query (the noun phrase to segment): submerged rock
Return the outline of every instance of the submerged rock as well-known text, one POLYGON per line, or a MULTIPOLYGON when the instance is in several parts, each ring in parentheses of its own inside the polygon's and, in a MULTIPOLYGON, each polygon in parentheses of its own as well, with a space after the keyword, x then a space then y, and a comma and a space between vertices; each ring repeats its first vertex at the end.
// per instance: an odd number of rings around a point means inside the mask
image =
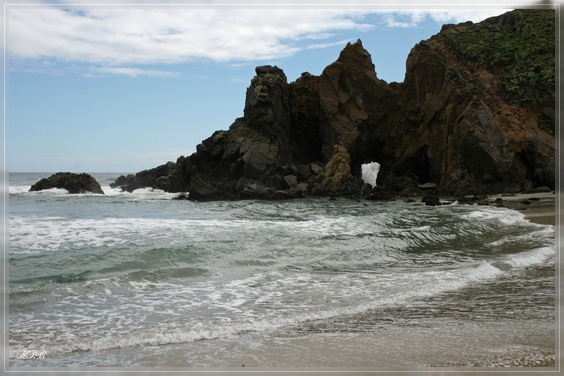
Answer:
POLYGON ((368 200, 375 201, 391 201, 395 200, 395 196, 392 192, 384 190, 374 190, 366 196, 367 201, 368 200))
POLYGON ((438 196, 434 195, 427 195, 422 198, 421 202, 425 203, 425 205, 430 206, 438 206, 442 205, 438 196))
POLYGON ((66 189, 71 194, 91 193, 98 194, 105 194, 98 182, 91 175, 84 173, 79 174, 67 172, 59 172, 47 178, 42 179, 33 185, 31 187, 29 191, 38 191, 55 188, 66 189))

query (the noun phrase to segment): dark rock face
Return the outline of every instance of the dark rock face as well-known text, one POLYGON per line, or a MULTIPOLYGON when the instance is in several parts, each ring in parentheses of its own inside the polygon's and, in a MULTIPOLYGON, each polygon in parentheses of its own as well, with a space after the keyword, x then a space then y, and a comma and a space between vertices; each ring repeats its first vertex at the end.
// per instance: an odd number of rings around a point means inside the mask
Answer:
POLYGON ((185 158, 180 157, 176 163, 170 162, 149 170, 144 170, 135 174, 131 174, 127 176, 122 175, 116 179, 114 183, 110 184, 110 187, 115 188, 120 187, 124 191, 132 192, 136 189, 148 187, 165 190, 167 192, 184 192, 186 184, 186 173, 183 169, 185 165, 185 158))
POLYGON ((291 161, 290 142, 291 127, 290 114, 291 114, 287 80, 282 70, 276 67, 265 66, 256 68, 256 73, 247 92, 243 118, 236 119, 228 131, 218 131, 197 146, 197 153, 191 156, 189 162, 194 167, 187 186, 191 199, 204 200, 213 199, 270 198, 274 191, 286 188, 283 176, 287 175, 285 170, 291 161))
MULTIPOLYGON (((542 53, 535 47, 536 39, 525 35, 533 35, 532 30, 548 28, 554 33, 554 17, 549 10, 519 10, 489 19, 479 24, 468 23, 445 26, 439 34, 415 46, 408 57, 406 75, 403 84, 387 86, 389 94, 401 111, 393 110, 385 102, 375 113, 380 115, 357 140, 357 148, 351 152, 354 163, 367 155, 382 164, 378 179, 380 183, 389 177, 417 176, 419 183, 436 182, 438 192, 453 194, 457 192, 480 193, 500 191, 523 191, 527 184, 553 186, 554 140, 550 130, 554 128, 554 119, 549 111, 542 110, 548 102, 554 108, 554 86, 549 74, 545 75, 548 83, 536 86, 538 100, 518 100, 505 90, 504 82, 518 82, 529 70, 542 72, 554 65, 553 44, 547 42, 542 53), (536 50, 527 64, 517 62, 509 52, 503 50, 506 46, 526 50, 536 50), (491 31, 490 24, 500 25, 498 32, 491 31)), ((523 83, 523 97, 528 97, 523 83)), ((537 79, 533 73, 531 80, 537 79)))
POLYGON ((99 183, 90 175, 85 173, 78 174, 67 172, 59 172, 47 178, 42 179, 32 186, 29 191, 38 191, 55 188, 66 189, 71 194, 91 193, 100 194, 105 194, 99 183))
POLYGON ((445 25, 440 33, 414 47, 407 59, 404 83, 388 83, 378 79, 369 53, 364 49, 360 40, 345 47, 337 60, 316 77, 306 72, 294 82, 288 84, 284 73, 279 67, 259 66, 247 90, 243 117, 235 120, 227 131, 218 131, 198 145, 196 154, 120 180, 117 184, 128 190, 149 186, 172 192, 189 192, 189 199, 200 200, 287 198, 319 195, 359 197, 363 191, 359 168, 362 163, 377 161, 381 166, 377 181, 396 193, 421 196, 431 183, 435 194, 467 195, 525 191, 538 186, 555 187, 554 13, 548 10, 518 10, 474 24, 445 25), (516 51, 527 51, 523 58, 515 59, 516 51))

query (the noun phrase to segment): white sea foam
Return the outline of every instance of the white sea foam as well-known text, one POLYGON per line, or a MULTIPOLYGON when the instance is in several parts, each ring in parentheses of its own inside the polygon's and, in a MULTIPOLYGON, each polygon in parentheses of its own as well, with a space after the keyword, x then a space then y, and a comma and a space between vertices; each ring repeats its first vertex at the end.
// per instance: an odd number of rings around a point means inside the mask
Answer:
POLYGON ((9 186, 9 194, 13 195, 20 194, 28 193, 31 186, 27 185, 28 186, 9 186))
POLYGON ((131 192, 124 191, 120 188, 112 188, 108 186, 103 186, 101 187, 104 192, 106 196, 118 196, 125 197, 136 200, 141 201, 156 199, 170 199, 177 196, 177 193, 169 193, 159 189, 149 188, 151 187, 137 189, 131 192))
POLYGON ((528 246, 535 247, 541 240, 545 242, 554 244, 555 231, 553 226, 547 226, 534 224, 524 220, 521 224, 526 225, 524 226, 535 228, 532 232, 531 230, 517 234, 508 234, 494 241, 484 244, 485 247, 493 249, 500 247, 514 246, 519 247, 528 246))
MULTIPOLYGON (((105 196, 111 197, 116 196, 121 196, 133 199, 140 200, 163 199, 170 199, 178 195, 174 193, 168 193, 162 190, 150 188, 143 188, 137 189, 132 192, 122 191, 121 188, 112 188, 109 186, 101 186, 105 196)), ((46 196, 59 195, 68 195, 69 193, 66 189, 58 188, 54 188, 31 192, 29 191, 31 187, 30 185, 23 185, 15 186, 9 185, 9 194, 14 195, 36 195, 34 196, 42 195, 46 196)), ((100 195, 88 192, 84 193, 72 195, 77 197, 88 196, 101 197, 100 195)))
POLYGON ((525 215, 521 212, 512 209, 504 208, 496 208, 484 206, 479 208, 479 209, 467 214, 463 214, 461 217, 464 219, 470 220, 485 221, 496 220, 505 225, 511 226, 520 224, 527 225, 531 225, 531 223, 525 219, 525 215))
POLYGON ((363 164, 361 166, 362 180, 366 183, 371 185, 372 187, 376 187, 376 182, 378 173, 380 168, 380 164, 376 162, 371 162, 373 163, 363 164))
POLYGON ((523 252, 506 257, 503 262, 513 267, 520 268, 531 266, 536 264, 540 264, 546 261, 550 256, 554 255, 554 248, 550 247, 543 247, 523 252))
POLYGON ((112 188, 109 186, 101 186, 102 190, 103 190, 105 195, 110 196, 116 196, 121 195, 128 192, 125 192, 120 189, 122 188, 112 188))
POLYGON ((19 253, 66 249, 89 247, 114 246, 119 244, 145 242, 149 238, 156 240, 175 242, 186 240, 201 241, 218 239, 218 236, 225 240, 238 240, 241 232, 260 237, 262 231, 277 233, 286 236, 295 235, 311 236, 354 235, 377 231, 378 227, 374 225, 363 226, 350 221, 346 218, 331 218, 309 221, 253 221, 241 219, 237 220, 203 219, 164 219, 156 221, 151 218, 124 218, 78 219, 73 220, 60 217, 46 218, 12 217, 9 228, 11 245, 11 251, 19 253))
POLYGON ((494 211, 486 209, 480 209, 482 210, 477 210, 461 216, 463 219, 476 220, 487 220, 501 217, 500 213, 498 211, 494 211))
MULTIPOLYGON (((168 283, 141 281, 127 283, 133 287, 134 295, 119 293, 121 284, 110 281, 83 284, 92 291, 86 295, 78 295, 75 288, 65 287, 56 294, 64 293, 65 310, 56 309, 51 313, 27 322, 29 332, 18 334, 33 336, 34 344, 49 349, 52 355, 81 350, 99 350, 151 345, 162 345, 225 337, 244 332, 263 332, 296 325, 311 320, 317 320, 363 312, 388 305, 404 304, 414 298, 422 298, 461 288, 471 283, 493 278, 502 272, 486 262, 455 269, 420 272, 407 272, 403 274, 318 275, 272 272, 261 273, 247 278, 233 280, 227 283, 203 282, 190 286, 168 283)), ((11 357, 21 353, 21 346, 10 347, 11 357)))
MULTIPOLYGON (((39 191, 29 192, 27 192, 28 194, 33 195, 67 195, 69 194, 68 190, 61 188, 50 188, 52 189, 47 189, 39 191)), ((20 191, 18 188, 19 191, 18 194, 25 193, 20 191)))

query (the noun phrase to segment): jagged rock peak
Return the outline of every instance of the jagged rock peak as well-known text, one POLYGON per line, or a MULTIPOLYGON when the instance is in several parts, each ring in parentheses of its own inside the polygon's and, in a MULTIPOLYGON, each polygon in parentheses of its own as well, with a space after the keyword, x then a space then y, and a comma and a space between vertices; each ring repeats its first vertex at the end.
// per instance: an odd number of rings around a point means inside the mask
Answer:
POLYGON ((370 53, 363 47, 362 41, 359 38, 355 43, 351 44, 349 41, 341 52, 337 62, 345 63, 346 64, 351 63, 374 71, 375 67, 372 61, 370 53))
POLYGON ((278 75, 283 77, 286 78, 286 77, 282 69, 276 66, 266 65, 262 66, 257 66, 255 69, 256 75, 259 76, 269 74, 278 75))

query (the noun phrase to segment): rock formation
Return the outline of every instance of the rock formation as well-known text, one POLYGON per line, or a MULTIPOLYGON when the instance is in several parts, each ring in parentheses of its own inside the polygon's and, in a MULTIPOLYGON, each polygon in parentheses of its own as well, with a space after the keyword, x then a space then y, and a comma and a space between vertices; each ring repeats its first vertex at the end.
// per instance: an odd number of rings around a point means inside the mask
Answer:
POLYGON ((396 192, 411 195, 423 192, 421 186, 434 186, 436 193, 457 195, 526 191, 537 186, 555 187, 555 44, 555 18, 552 10, 517 10, 474 24, 444 25, 440 33, 414 47, 407 58, 405 80, 401 83, 388 83, 378 78, 369 53, 364 49, 360 40, 345 47, 338 59, 317 76, 306 73, 290 84, 281 68, 268 66, 258 67, 247 91, 243 118, 236 119, 228 131, 218 131, 199 145, 194 155, 127 177, 122 177, 119 185, 128 190, 149 186, 172 192, 189 192, 189 199, 199 200, 302 197, 311 195, 358 196, 364 188, 359 173, 361 164, 374 161, 381 165, 378 177, 379 193, 384 186, 396 192))
POLYGON ((47 178, 42 179, 33 185, 31 187, 29 191, 38 191, 55 188, 66 189, 71 194, 91 193, 100 194, 105 194, 99 183, 90 175, 85 173, 78 174, 67 172, 59 172, 47 178))

